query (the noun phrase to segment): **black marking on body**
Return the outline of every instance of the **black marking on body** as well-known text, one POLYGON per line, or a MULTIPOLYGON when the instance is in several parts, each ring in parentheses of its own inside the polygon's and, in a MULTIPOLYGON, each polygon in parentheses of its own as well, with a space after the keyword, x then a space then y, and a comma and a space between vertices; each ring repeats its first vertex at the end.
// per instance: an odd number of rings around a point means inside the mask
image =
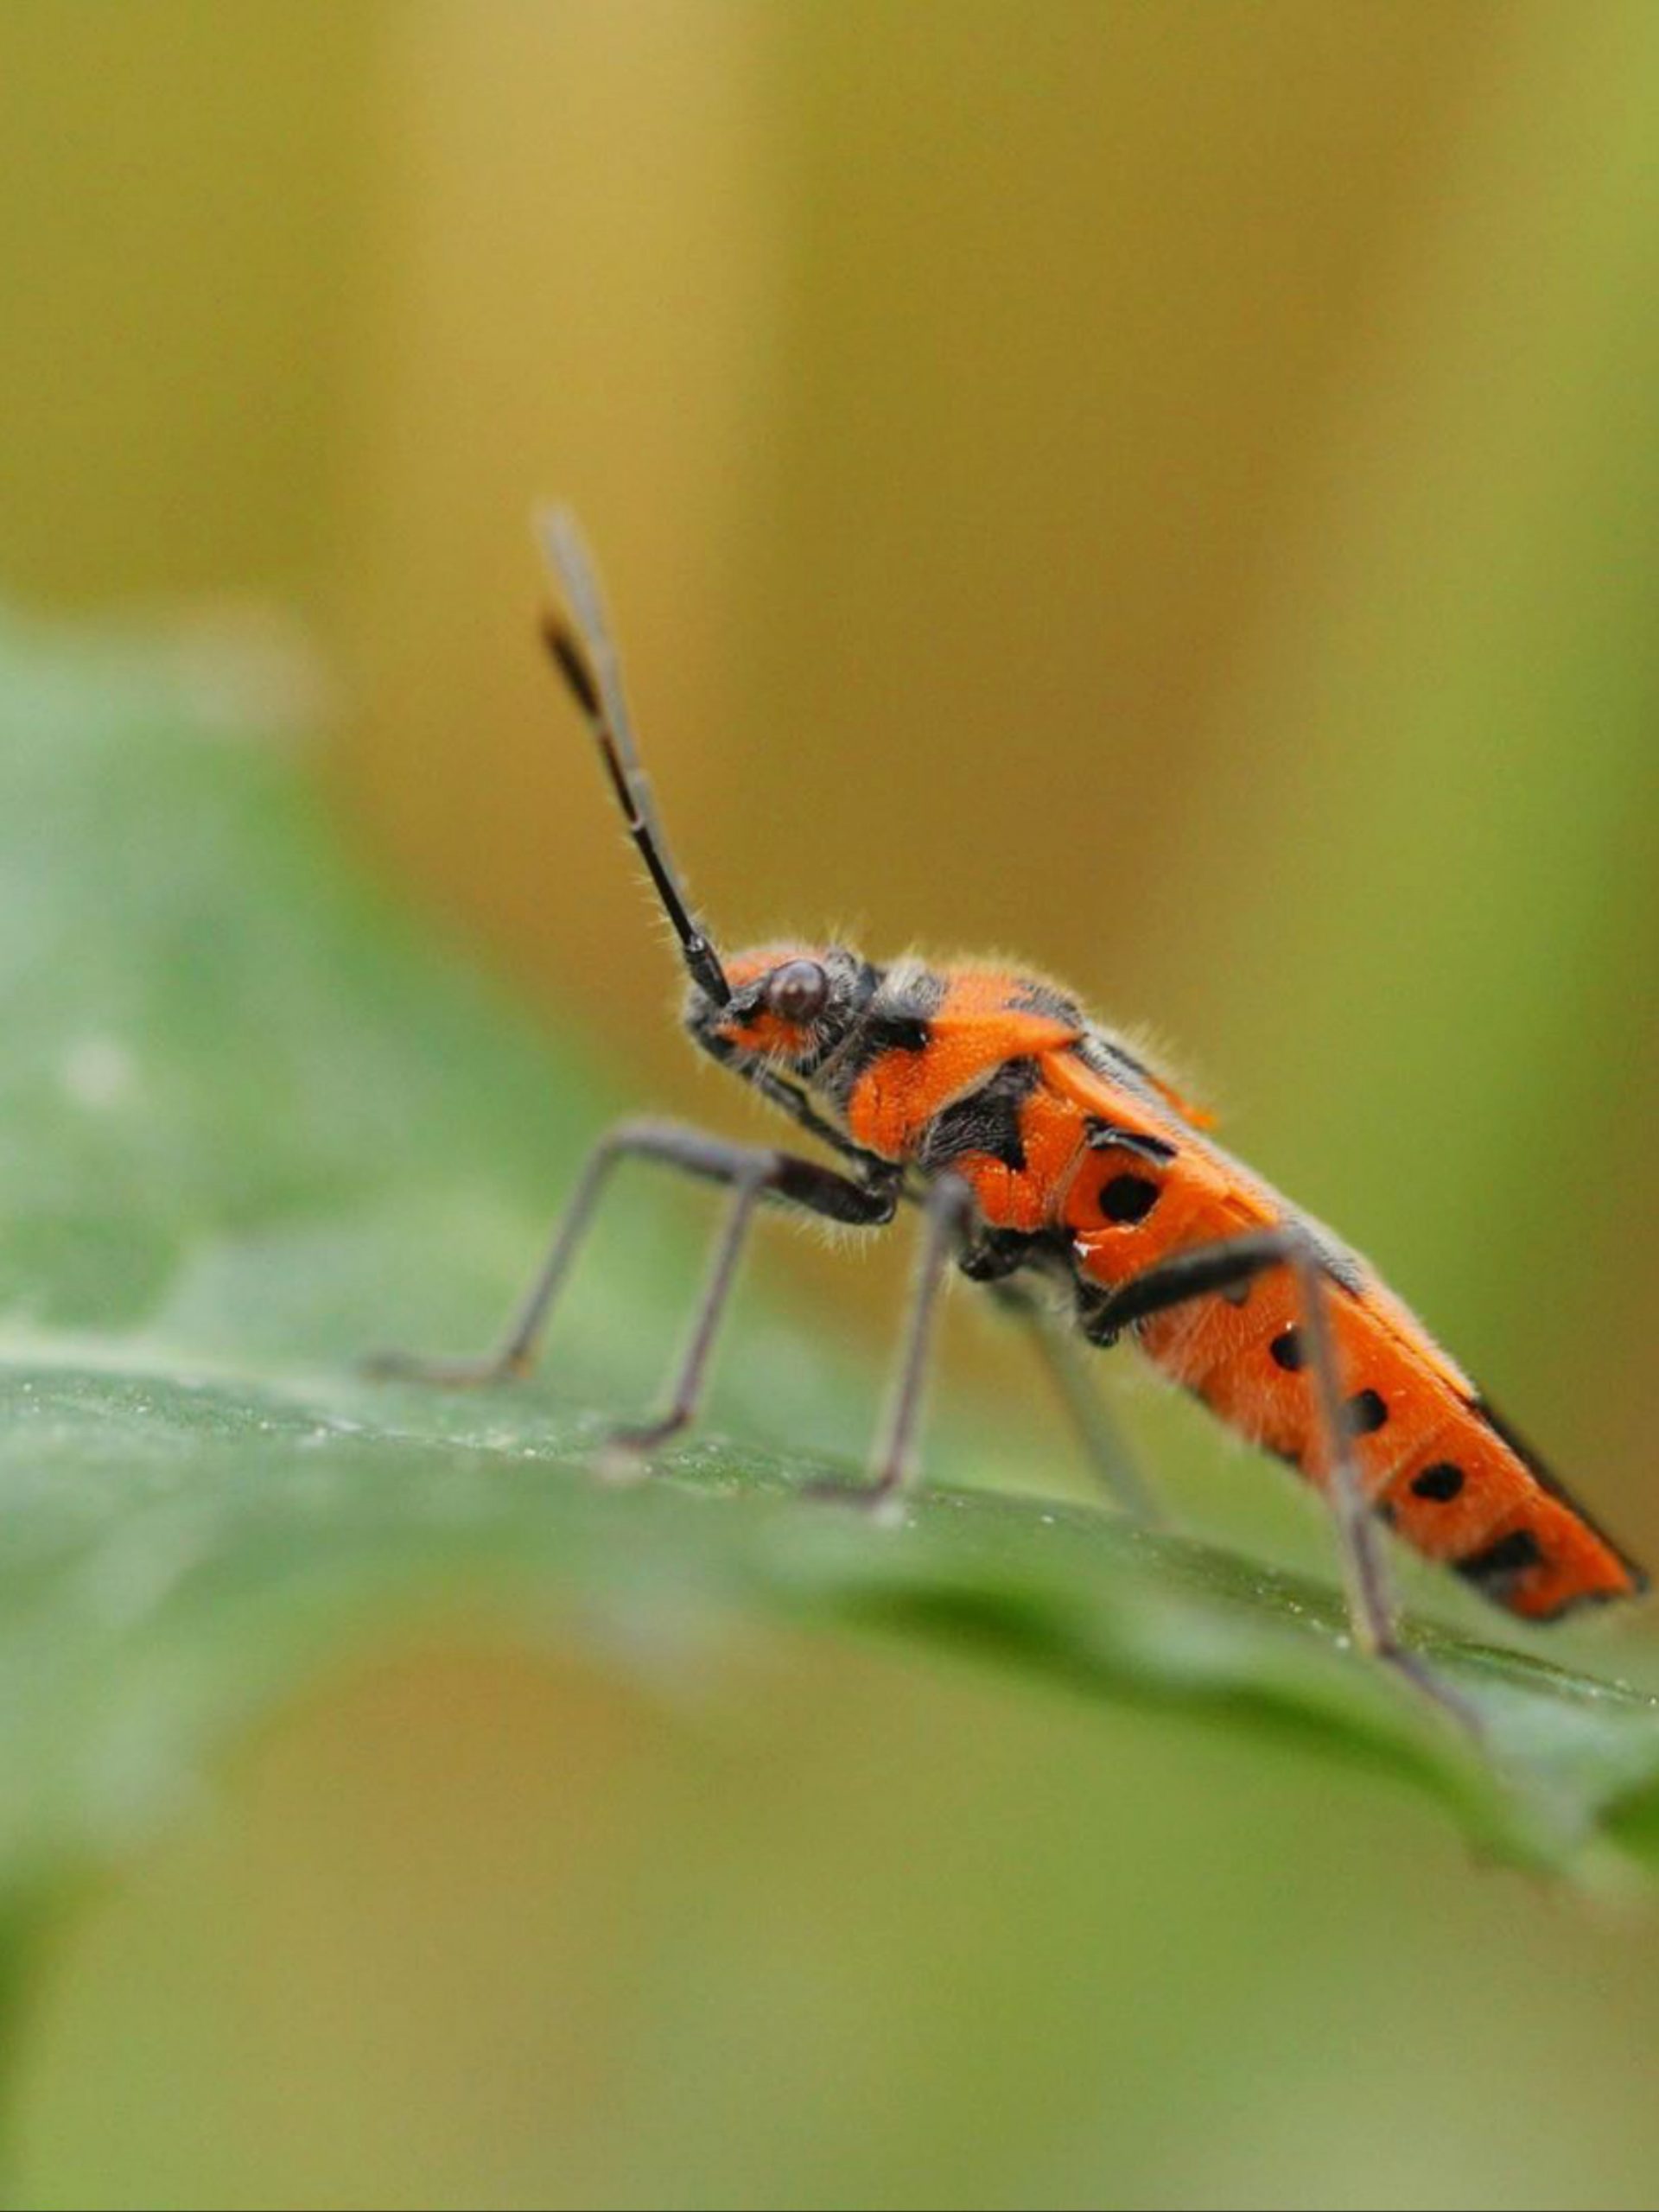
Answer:
POLYGON ((1458 1573, 1491 1596, 1498 1594, 1520 1574, 1543 1563, 1543 1552, 1530 1530, 1518 1528, 1460 1560, 1452 1562, 1458 1573))
POLYGON ((931 1039, 931 1027, 927 1017, 898 1010, 871 1009, 861 1024, 849 1059, 856 1058, 863 1066, 893 1050, 914 1053, 925 1050, 931 1039))
POLYGON ((1147 1177, 1126 1171, 1111 1178, 1101 1187, 1098 1202, 1103 1218, 1117 1225, 1135 1225, 1146 1219, 1161 1196, 1161 1185, 1147 1177))
POLYGON ((1269 1355, 1276 1365, 1287 1372, 1299 1372, 1305 1365, 1305 1353, 1300 1331, 1294 1326, 1284 1330, 1272 1340, 1268 1347, 1269 1355))
POLYGON ((1178 1156, 1179 1147, 1165 1139, 1121 1128, 1105 1118, 1093 1116, 1087 1117, 1084 1123, 1084 1141, 1091 1150, 1119 1149, 1155 1164, 1165 1165, 1178 1156))
POLYGON ((1466 1480, 1463 1469, 1449 1461, 1439 1461, 1424 1469, 1411 1480, 1409 1488, 1415 1496, 1436 1503, 1450 1503, 1461 1493, 1466 1480))
POLYGON ((1368 1388, 1353 1394, 1347 1402, 1345 1416, 1350 1433, 1357 1435, 1372 1434, 1386 1425, 1389 1416, 1388 1404, 1376 1389, 1368 1388))
POLYGON ((843 1040, 825 1062, 823 1075, 825 1089, 839 1107, 845 1107, 860 1077, 877 1060, 892 1052, 918 1053, 926 1050, 931 1039, 931 1021, 943 1003, 947 987, 944 978, 928 969, 907 969, 896 974, 889 969, 874 996, 859 1014, 843 1040))
POLYGON ((1020 1128, 1021 1109, 1038 1084, 1038 1069, 1031 1058, 1015 1058, 1003 1063, 980 1089, 942 1109, 929 1127, 918 1162, 924 1173, 937 1173, 968 1154, 985 1154, 1016 1173, 1024 1172, 1027 1160, 1020 1128))

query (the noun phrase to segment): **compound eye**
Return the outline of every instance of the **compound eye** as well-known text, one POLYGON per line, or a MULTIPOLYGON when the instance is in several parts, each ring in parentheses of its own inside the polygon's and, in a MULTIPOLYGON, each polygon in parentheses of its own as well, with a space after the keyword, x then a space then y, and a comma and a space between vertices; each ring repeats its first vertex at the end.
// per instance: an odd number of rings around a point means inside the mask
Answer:
POLYGON ((769 1010, 791 1024, 799 1025, 811 1022, 823 1012, 829 993, 829 978, 823 968, 815 962, 803 958, 785 963, 768 979, 765 992, 769 1010))

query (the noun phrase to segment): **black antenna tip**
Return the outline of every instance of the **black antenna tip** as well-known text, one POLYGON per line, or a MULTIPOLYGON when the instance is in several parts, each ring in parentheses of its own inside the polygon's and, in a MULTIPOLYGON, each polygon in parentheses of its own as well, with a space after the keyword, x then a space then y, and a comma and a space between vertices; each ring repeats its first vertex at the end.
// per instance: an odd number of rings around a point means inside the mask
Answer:
POLYGON ((550 609, 543 620, 543 639, 565 682, 585 715, 591 720, 598 720, 603 711, 594 677, 581 649, 561 614, 550 609))

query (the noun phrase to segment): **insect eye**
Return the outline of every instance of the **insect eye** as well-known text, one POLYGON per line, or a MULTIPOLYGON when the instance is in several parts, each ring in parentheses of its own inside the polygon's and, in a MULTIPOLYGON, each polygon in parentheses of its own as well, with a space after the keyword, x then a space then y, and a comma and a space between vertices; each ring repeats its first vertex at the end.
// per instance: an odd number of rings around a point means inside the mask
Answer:
POLYGON ((801 958, 784 963, 769 977, 765 992, 769 1010, 792 1025, 812 1021, 823 1011, 829 992, 829 979, 824 969, 816 962, 801 958))

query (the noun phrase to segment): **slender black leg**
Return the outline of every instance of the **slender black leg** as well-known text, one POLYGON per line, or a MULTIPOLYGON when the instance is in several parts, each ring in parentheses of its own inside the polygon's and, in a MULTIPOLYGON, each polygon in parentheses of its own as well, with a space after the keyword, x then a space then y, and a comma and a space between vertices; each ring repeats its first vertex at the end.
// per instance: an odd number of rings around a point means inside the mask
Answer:
POLYGON ((832 1482, 815 1486, 814 1494, 879 1512, 889 1508, 911 1483, 916 1468, 916 1439, 924 1399, 939 1291, 948 1268, 959 1250, 974 1206, 970 1190, 960 1179, 947 1173, 924 1188, 918 1198, 923 1217, 921 1242, 888 1411, 872 1453, 869 1482, 856 1488, 832 1482))
POLYGON ((1073 1424, 1094 1473, 1122 1511, 1144 1526, 1162 1526, 1166 1517, 1141 1477, 1119 1426, 1095 1389, 1087 1351, 1081 1347, 1074 1327, 1052 1313, 1039 1294, 1015 1276, 991 1281, 988 1286, 997 1302, 1024 1321, 1073 1424))
POLYGON ((546 1257, 496 1351, 476 1359, 435 1360, 397 1352, 378 1355, 366 1363, 372 1374, 457 1386, 493 1383, 524 1375, 591 1222, 605 1183, 618 1162, 629 1156, 657 1160, 697 1178, 732 1186, 734 1196, 702 1294, 666 1416, 649 1427, 621 1432, 619 1443, 642 1447, 684 1427, 696 1408, 718 1325, 729 1296, 745 1239, 760 1200, 769 1198, 852 1226, 880 1227, 892 1219, 899 1202, 896 1184, 859 1182, 817 1163, 769 1148, 736 1145, 678 1124, 628 1122, 610 1131, 591 1154, 553 1236, 546 1257))
POLYGON ((694 1316, 688 1340, 666 1412, 655 1421, 617 1429, 607 1441, 621 1452, 644 1452, 667 1440, 691 1422, 701 1400, 715 1340, 735 1280, 743 1248, 766 1185, 763 1168, 736 1180, 733 1198, 694 1316))
POLYGON ((923 1200, 923 1232, 911 1303, 889 1413, 873 1459, 874 1492, 880 1497, 892 1497, 906 1487, 914 1471, 916 1436, 925 1392, 938 1294, 972 1210, 972 1195, 967 1185, 948 1173, 930 1186, 923 1200))
POLYGON ((1126 1282, 1089 1310, 1085 1332, 1096 1343, 1109 1344, 1128 1325, 1193 1299, 1232 1288, 1274 1267, 1287 1267, 1294 1281, 1329 1485, 1329 1497, 1338 1540, 1355 1640, 1478 1735, 1479 1719, 1468 1705, 1399 1642, 1393 1592, 1381 1533, 1370 1510, 1353 1452, 1330 1307, 1330 1290, 1316 1246, 1304 1230, 1291 1225, 1224 1240, 1177 1255, 1126 1282))

